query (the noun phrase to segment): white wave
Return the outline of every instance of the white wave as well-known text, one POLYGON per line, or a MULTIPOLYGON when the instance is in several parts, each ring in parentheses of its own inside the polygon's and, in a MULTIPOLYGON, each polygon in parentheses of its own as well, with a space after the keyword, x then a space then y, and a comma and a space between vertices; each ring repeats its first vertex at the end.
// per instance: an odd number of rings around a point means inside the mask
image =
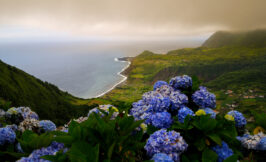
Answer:
POLYGON ((122 72, 126 70, 131 64, 131 62, 129 61, 122 61, 117 58, 113 59, 118 62, 128 62, 127 66, 124 67, 121 71, 116 74, 120 76, 124 79, 121 80, 117 83, 111 87, 111 88, 97 96, 95 97, 97 98, 102 96, 114 89, 115 87, 127 80, 127 77, 123 75, 122 76, 122 72))

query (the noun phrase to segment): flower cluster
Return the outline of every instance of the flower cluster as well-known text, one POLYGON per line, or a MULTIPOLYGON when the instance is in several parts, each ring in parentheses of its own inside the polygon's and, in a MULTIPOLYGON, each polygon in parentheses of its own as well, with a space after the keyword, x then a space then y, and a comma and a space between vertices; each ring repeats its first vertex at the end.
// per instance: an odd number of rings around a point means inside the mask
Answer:
POLYGON ((222 162, 223 161, 229 157, 233 155, 233 153, 232 149, 230 149, 228 145, 223 141, 222 140, 222 144, 221 146, 217 145, 213 147, 212 146, 212 150, 216 152, 218 156, 218 162, 222 162))
POLYGON ((245 134, 242 137, 238 136, 237 138, 241 143, 243 147, 247 149, 258 150, 262 150, 263 146, 263 141, 262 141, 264 138, 264 150, 266 150, 265 144, 265 140, 266 136, 261 132, 255 135, 245 134))
POLYGON ((7 143, 14 143, 16 138, 16 134, 12 129, 8 127, 3 127, 5 128, 0 128, 0 145, 3 145, 7 143))
POLYGON ((171 157, 174 161, 179 161, 179 155, 186 150, 188 146, 182 136, 180 136, 180 133, 173 131, 171 131, 167 132, 166 129, 160 129, 152 134, 148 139, 146 144, 145 147, 144 147, 147 152, 147 154, 151 157, 155 154, 160 153, 164 153, 171 157))
POLYGON ((265 151, 266 149, 266 137, 263 137, 257 145, 257 150, 261 150, 265 151))
POLYGON ((164 81, 157 81, 154 85, 153 90, 157 90, 156 89, 161 87, 163 85, 168 85, 168 83, 164 81))
POLYGON ((33 162, 37 161, 44 162, 50 162, 47 160, 41 159, 42 156, 47 155, 53 155, 60 150, 64 148, 64 145, 62 143, 52 142, 51 145, 45 148, 38 149, 33 151, 29 156, 30 157, 23 157, 19 160, 16 162, 33 162))
POLYGON ((20 123, 18 129, 19 131, 24 132, 26 130, 31 130, 35 132, 39 132, 40 126, 40 122, 38 120, 34 119, 26 119, 20 123))
POLYGON ((145 124, 150 124, 158 128, 168 128, 171 126, 172 122, 172 116, 171 112, 176 114, 179 109, 184 106, 188 103, 188 97, 179 90, 177 89, 176 88, 179 83, 184 89, 184 85, 191 85, 192 83, 191 78, 187 76, 183 76, 181 80, 177 77, 174 79, 172 79, 172 83, 176 83, 171 85, 173 86, 168 85, 167 83, 163 81, 159 81, 155 83, 154 88, 154 90, 149 92, 144 93, 141 100, 132 104, 132 108, 130 111, 130 115, 132 115, 135 119, 136 120, 145 120, 145 124))
POLYGON ((155 162, 174 162, 171 157, 164 153, 157 153, 156 155, 155 153, 151 160, 153 160, 155 162))
POLYGON ((197 105, 202 108, 215 108, 216 106, 216 99, 215 95, 209 92, 208 92, 206 87, 202 87, 201 85, 200 90, 196 91, 192 96, 193 102, 197 105))
POLYGON ((11 108, 7 110, 6 114, 8 115, 17 114, 21 114, 24 120, 25 119, 34 119, 39 120, 39 118, 37 114, 38 113, 33 112, 29 107, 20 107, 16 108, 11 108))
POLYGON ((247 123, 245 118, 242 113, 239 112, 235 110, 233 110, 229 112, 226 114, 233 116, 234 118, 235 123, 236 127, 240 128, 245 126, 247 123))
POLYGON ((181 108, 178 112, 178 120, 180 123, 184 123, 184 121, 187 115, 194 116, 195 115, 193 111, 187 107, 185 107, 185 106, 181 108))
POLYGON ((99 108, 97 107, 90 110, 87 116, 89 117, 92 113, 95 113, 100 114, 103 118, 104 114, 99 110, 101 110, 107 113, 108 115, 109 113, 109 112, 113 111, 112 119, 114 119, 119 113, 118 109, 112 105, 99 105, 99 108))
POLYGON ((56 126, 52 121, 48 120, 41 120, 43 121, 39 121, 41 122, 39 123, 41 128, 46 132, 48 131, 52 131, 56 130, 56 126))
POLYGON ((157 112, 159 113, 152 114, 150 118, 147 120, 145 121, 150 121, 151 124, 157 128, 168 128, 170 127, 172 123, 171 114, 167 112, 157 112))
POLYGON ((182 75, 184 76, 179 76, 175 77, 170 80, 169 85, 176 89, 176 90, 181 89, 186 89, 192 86, 192 81, 191 77, 190 77, 186 75, 182 75))

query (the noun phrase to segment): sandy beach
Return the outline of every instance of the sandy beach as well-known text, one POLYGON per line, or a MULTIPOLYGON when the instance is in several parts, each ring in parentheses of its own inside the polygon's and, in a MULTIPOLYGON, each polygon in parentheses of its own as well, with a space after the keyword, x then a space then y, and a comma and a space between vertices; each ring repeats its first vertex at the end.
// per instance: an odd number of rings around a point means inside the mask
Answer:
POLYGON ((122 80, 121 80, 114 85, 109 89, 103 93, 95 97, 96 98, 100 97, 104 95, 109 92, 115 88, 117 88, 115 87, 127 80, 127 77, 123 75, 122 74, 123 70, 124 71, 130 66, 131 62, 130 61, 120 60, 118 59, 120 58, 114 58, 114 61, 119 62, 127 62, 128 63, 127 66, 126 66, 119 72, 116 74, 122 77, 122 80))

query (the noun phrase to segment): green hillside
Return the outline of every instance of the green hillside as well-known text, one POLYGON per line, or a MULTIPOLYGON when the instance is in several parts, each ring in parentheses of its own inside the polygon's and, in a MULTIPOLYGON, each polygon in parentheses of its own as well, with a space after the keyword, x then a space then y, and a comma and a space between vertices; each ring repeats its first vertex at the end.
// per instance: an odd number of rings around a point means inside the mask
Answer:
POLYGON ((103 97, 104 99, 125 101, 130 103, 140 99, 142 94, 147 91, 152 89, 154 82, 158 80, 168 80, 172 77, 179 75, 185 74, 198 77, 202 82, 202 84, 206 86, 216 93, 218 104, 217 108, 221 113, 229 109, 241 109, 247 116, 251 115, 252 111, 259 112, 266 112, 265 108, 266 104, 265 100, 266 84, 265 80, 266 76, 266 46, 261 47, 261 42, 259 42, 252 47, 238 46, 226 46, 214 48, 205 47, 193 48, 189 48, 171 51, 166 54, 156 54, 146 51, 134 58, 130 67, 126 70, 125 74, 128 75, 128 80, 124 83, 103 97))
POLYGON ((39 114, 40 118, 49 119, 53 121, 58 124, 62 124, 67 122, 70 118, 77 116, 77 117, 87 112, 89 107, 85 104, 89 101, 84 100, 74 97, 67 93, 60 90, 55 86, 49 83, 40 80, 12 66, 8 65, 1 61, 0 62, 0 104, 1 108, 5 108, 5 105, 10 101, 12 106, 28 106, 39 114))
POLYGON ((257 48, 266 47, 266 30, 253 30, 255 31, 241 32, 230 32, 220 31, 213 34, 202 46, 205 47, 214 48, 228 46, 233 46, 237 47, 241 46, 248 47, 253 47, 257 48))

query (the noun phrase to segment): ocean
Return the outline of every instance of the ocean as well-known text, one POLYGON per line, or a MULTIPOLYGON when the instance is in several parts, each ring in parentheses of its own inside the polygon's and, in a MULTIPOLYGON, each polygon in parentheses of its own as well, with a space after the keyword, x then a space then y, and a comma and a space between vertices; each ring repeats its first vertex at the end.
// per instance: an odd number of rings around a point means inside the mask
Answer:
POLYGON ((0 42, 0 59, 9 64, 15 66, 40 79, 56 85, 62 90, 66 91, 75 96, 82 98, 92 98, 103 94, 112 88, 124 79, 124 76, 118 75, 121 70, 128 66, 128 62, 124 62, 116 61, 115 58, 130 56, 135 56, 145 50, 148 50, 159 53, 164 53, 170 50, 187 47, 195 47, 200 46, 204 39, 200 40, 191 40, 183 41, 179 40, 159 41, 114 41, 110 40, 106 41, 70 41, 24 42, 0 42))

